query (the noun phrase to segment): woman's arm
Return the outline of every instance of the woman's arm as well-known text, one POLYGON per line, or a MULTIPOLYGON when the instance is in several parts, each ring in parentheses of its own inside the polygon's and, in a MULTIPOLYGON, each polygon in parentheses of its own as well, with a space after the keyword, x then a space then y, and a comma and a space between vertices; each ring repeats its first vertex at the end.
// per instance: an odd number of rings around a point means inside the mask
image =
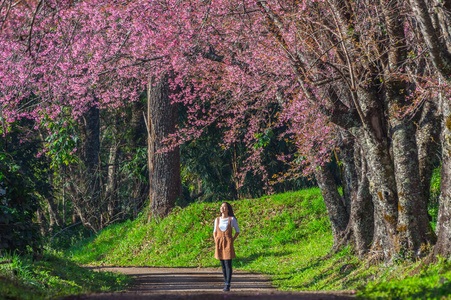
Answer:
POLYGON ((235 230, 235 234, 233 238, 233 241, 237 238, 240 232, 239 229, 238 224, 236 218, 233 218, 233 226, 235 230))
POLYGON ((216 225, 217 219, 215 219, 214 226, 214 230, 213 235, 215 242, 216 240, 217 233, 216 230, 216 225))

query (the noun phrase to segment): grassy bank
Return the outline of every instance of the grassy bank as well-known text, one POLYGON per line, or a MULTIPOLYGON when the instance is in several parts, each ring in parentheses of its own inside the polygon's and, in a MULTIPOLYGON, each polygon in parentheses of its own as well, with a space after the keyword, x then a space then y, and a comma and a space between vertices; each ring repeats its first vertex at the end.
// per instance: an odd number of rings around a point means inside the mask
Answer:
MULTIPOLYGON (((189 266, 200 266, 209 267, 218 266, 218 262, 213 258, 214 246, 212 235, 214 218, 218 216, 220 203, 197 203, 182 209, 176 208, 170 216, 160 221, 154 220, 148 225, 146 215, 136 220, 108 227, 97 236, 73 247, 69 254, 77 262, 87 264, 170 266, 176 267, 189 266)), ((301 241, 307 251, 325 255, 331 244, 330 226, 325 215, 324 205, 319 196, 319 190, 313 189, 298 192, 271 196, 258 199, 236 201, 232 203, 241 228, 241 234, 235 243, 240 257, 234 261, 236 267, 247 269, 257 269, 261 272, 269 272, 270 261, 277 257, 284 257, 296 252, 301 241)))
MULTIPOLYGON (((451 292, 451 264, 446 262, 427 267, 418 267, 418 262, 401 261, 391 266, 375 265, 360 262, 348 248, 339 253, 327 256, 332 243, 332 237, 326 211, 318 188, 295 192, 275 195, 258 199, 236 201, 232 204, 240 225, 241 233, 236 242, 236 246, 238 258, 233 262, 235 268, 247 271, 265 273, 272 277, 274 285, 283 290, 353 290, 358 295, 365 298, 395 299, 412 298, 438 298, 451 292)), ((213 221, 218 214, 220 204, 216 203, 197 203, 182 209, 177 209, 168 217, 160 221, 152 220, 149 224, 145 215, 136 220, 108 227, 96 236, 75 246, 67 253, 74 261, 82 264, 105 265, 121 265, 183 267, 219 267, 218 262, 213 258, 214 246, 212 237, 213 221)))
POLYGON ((0 256, 0 261, 8 263, 0 263, 0 299, 36 299, 60 297, 68 295, 73 295, 86 293, 114 291, 122 290, 129 286, 131 279, 126 276, 107 272, 97 272, 81 267, 60 255, 45 254, 42 260, 34 261, 29 256, 6 255, 0 256))

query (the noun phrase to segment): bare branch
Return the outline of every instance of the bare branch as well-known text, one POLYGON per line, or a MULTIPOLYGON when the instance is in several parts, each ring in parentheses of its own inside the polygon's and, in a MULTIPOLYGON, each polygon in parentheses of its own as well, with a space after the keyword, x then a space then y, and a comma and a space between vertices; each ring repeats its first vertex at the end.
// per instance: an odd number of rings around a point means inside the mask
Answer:
POLYGON ((40 8, 42 5, 44 1, 45 0, 40 0, 37 6, 33 15, 32 20, 30 26, 28 37, 28 47, 26 51, 30 53, 30 55, 32 55, 31 50, 31 44, 33 27, 35 22, 35 20, 40 8))

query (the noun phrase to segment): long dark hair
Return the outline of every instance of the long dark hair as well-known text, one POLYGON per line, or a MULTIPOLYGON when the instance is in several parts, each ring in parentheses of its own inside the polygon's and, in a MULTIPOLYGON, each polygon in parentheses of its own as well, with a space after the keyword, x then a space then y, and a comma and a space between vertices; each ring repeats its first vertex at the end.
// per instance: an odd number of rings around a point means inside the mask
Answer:
POLYGON ((228 215, 232 217, 235 217, 236 220, 237 218, 235 216, 233 210, 233 209, 230 203, 226 202, 223 202, 221 205, 225 203, 227 205, 228 209, 228 215))

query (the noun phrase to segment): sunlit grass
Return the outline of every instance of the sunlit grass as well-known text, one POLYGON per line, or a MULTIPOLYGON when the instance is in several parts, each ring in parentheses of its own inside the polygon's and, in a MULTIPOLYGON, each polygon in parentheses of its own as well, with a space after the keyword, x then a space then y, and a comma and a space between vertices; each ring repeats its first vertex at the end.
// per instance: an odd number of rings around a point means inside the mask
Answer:
POLYGON ((42 260, 36 261, 32 260, 30 256, 6 255, 0 256, 0 261, 8 261, 8 263, 0 264, 0 299, 38 299, 59 297, 84 293, 115 291, 122 290, 128 287, 131 283, 132 279, 124 275, 107 272, 97 272, 81 267, 58 254, 45 254, 42 260))

